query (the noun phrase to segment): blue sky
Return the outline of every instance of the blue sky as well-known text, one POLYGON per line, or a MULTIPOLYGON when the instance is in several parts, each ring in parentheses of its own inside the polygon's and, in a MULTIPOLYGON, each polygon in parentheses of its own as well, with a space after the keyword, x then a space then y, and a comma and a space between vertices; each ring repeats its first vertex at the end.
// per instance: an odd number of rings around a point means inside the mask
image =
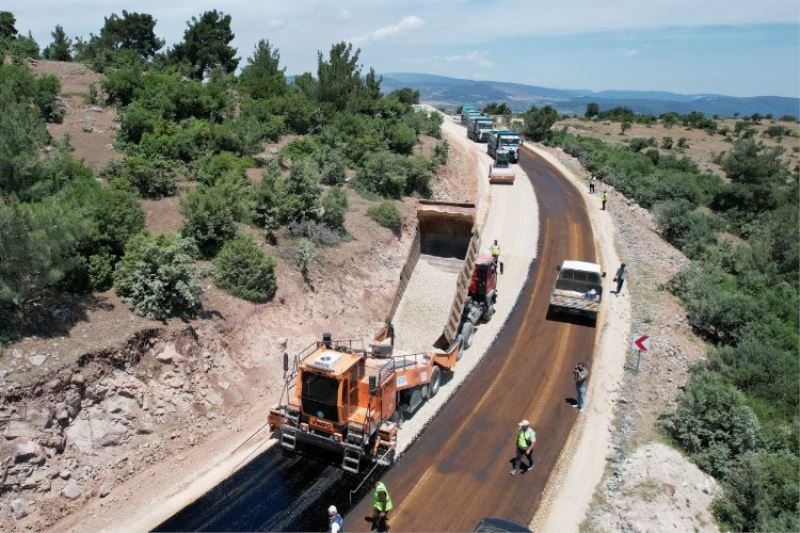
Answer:
POLYGON ((52 28, 59 22, 70 36, 97 33, 106 15, 123 9, 151 13, 159 20, 155 30, 171 44, 180 39, 188 19, 214 7, 232 15, 238 53, 244 60, 260 38, 267 38, 279 48, 288 73, 315 71, 317 50, 327 51, 332 43, 346 39, 362 49, 362 62, 380 72, 424 72, 449 76, 519 82, 550 87, 599 90, 606 89, 662 90, 685 93, 715 93, 743 96, 766 95, 800 96, 800 3, 795 0, 562 0, 358 0, 333 2, 329 0, 212 1, 204 0, 141 1, 93 0, 79 2, 48 0, 3 0, 0 8, 14 12, 20 32, 30 30, 43 47, 49 41, 52 28))

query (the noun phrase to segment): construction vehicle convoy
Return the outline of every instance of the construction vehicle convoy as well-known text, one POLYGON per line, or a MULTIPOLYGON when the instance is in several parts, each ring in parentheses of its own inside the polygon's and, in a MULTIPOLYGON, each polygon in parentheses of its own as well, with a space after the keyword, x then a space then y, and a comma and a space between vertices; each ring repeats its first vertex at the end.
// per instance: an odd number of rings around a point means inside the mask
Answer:
POLYGON ((462 125, 466 125, 467 119, 469 114, 472 113, 480 114, 480 110, 477 107, 469 105, 465 105, 461 107, 460 117, 462 125))
POLYGON ((496 159, 499 152, 504 151, 508 153, 509 158, 511 163, 518 163, 519 159, 519 152, 522 141, 518 133, 512 130, 493 130, 488 134, 487 149, 487 153, 491 156, 496 159))
POLYGON ((505 150, 502 150, 497 153, 494 164, 490 163, 489 166, 489 182, 492 184, 513 184, 515 180, 515 174, 513 169, 510 165, 509 158, 509 152, 505 150))
POLYGON ((492 318, 497 295, 497 269, 491 255, 478 255, 480 234, 474 226, 475 205, 420 201, 417 209, 418 227, 409 257, 401 273, 397 290, 384 327, 366 346, 360 341, 336 341, 328 333, 297 355, 290 372, 288 355, 284 354, 285 387, 280 403, 269 412, 269 424, 285 451, 321 455, 326 450, 335 454, 342 469, 358 474, 364 465, 369 463, 390 464, 394 458, 399 424, 424 401, 438 393, 444 372, 453 372, 463 352, 471 346, 476 324, 492 318), (421 260, 430 261, 454 261, 458 267, 451 300, 442 302, 446 320, 442 333, 424 353, 410 353, 394 340, 398 333, 412 338, 415 333, 394 331, 393 319, 406 298, 434 297, 426 294, 411 296, 406 290, 421 260))
POLYGON ((549 310, 550 313, 567 313, 584 315, 595 320, 600 309, 603 291, 602 280, 605 276, 598 264, 571 260, 565 260, 561 266, 557 267, 558 275, 551 294, 549 310))

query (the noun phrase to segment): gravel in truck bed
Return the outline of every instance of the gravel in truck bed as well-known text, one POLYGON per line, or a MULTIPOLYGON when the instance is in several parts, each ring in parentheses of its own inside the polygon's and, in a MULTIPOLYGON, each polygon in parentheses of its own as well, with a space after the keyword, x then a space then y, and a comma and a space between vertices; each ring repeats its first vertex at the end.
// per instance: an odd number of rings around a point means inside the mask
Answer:
POLYGON ((442 332, 455 295, 457 280, 463 261, 459 259, 421 255, 393 319, 395 334, 395 354, 412 353, 429 351, 442 332))

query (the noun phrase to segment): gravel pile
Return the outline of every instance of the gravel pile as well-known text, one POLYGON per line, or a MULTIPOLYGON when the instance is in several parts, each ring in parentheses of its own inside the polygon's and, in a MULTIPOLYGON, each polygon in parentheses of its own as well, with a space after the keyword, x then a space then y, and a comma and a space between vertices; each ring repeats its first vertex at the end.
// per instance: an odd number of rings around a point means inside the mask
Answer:
POLYGON ((395 331, 395 353, 413 353, 429 351, 442 332, 455 295, 457 280, 463 261, 451 258, 442 258, 425 255, 421 255, 393 320, 395 331))

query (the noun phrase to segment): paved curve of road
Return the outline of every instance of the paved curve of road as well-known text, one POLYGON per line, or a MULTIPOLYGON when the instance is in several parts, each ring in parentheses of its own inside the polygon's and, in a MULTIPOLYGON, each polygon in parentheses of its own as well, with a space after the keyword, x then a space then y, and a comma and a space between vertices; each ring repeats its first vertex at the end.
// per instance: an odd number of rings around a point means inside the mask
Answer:
MULTIPOLYGON (((469 531, 484 516, 500 516, 526 525, 532 517, 545 484, 577 414, 564 400, 574 396, 571 370, 577 361, 591 357, 595 329, 579 324, 545 320, 549 292, 556 275, 554 267, 564 259, 595 260, 591 228, 580 194, 550 165, 530 151, 524 149, 520 163, 533 182, 539 206, 539 252, 526 285, 507 324, 476 369, 394 467, 387 472, 376 472, 389 486, 396 508, 390 524, 394 531, 469 531), (539 436, 533 453, 538 467, 514 478, 509 473, 517 421, 524 418, 531 420, 539 436)), ((285 457, 276 445, 220 485, 158 527, 156 531, 276 531, 322 530, 327 526, 323 510, 333 502, 343 513, 352 507, 347 494, 361 481, 326 462, 306 457, 285 457)), ((369 524, 362 518, 370 513, 371 495, 365 485, 359 495, 366 495, 346 517, 347 530, 367 529, 369 524)))
MULTIPOLYGON (((546 483, 578 413, 567 401, 575 396, 572 370, 578 361, 591 359, 596 329, 584 323, 546 320, 549 294, 556 276, 555 266, 568 259, 597 262, 591 227, 582 197, 560 173, 530 150, 523 150, 520 164, 533 182, 538 201, 540 218, 539 251, 528 283, 508 323, 478 367, 434 419, 418 440, 382 478, 391 492, 395 508, 389 526, 396 531, 469 531, 484 517, 497 516, 527 525, 531 520, 546 483), (535 468, 519 476, 510 476, 517 422, 522 419, 530 420, 538 435, 534 450, 535 468)), ((367 494, 347 516, 347 530, 369 530, 369 524, 363 518, 371 513, 371 494, 367 494)))

